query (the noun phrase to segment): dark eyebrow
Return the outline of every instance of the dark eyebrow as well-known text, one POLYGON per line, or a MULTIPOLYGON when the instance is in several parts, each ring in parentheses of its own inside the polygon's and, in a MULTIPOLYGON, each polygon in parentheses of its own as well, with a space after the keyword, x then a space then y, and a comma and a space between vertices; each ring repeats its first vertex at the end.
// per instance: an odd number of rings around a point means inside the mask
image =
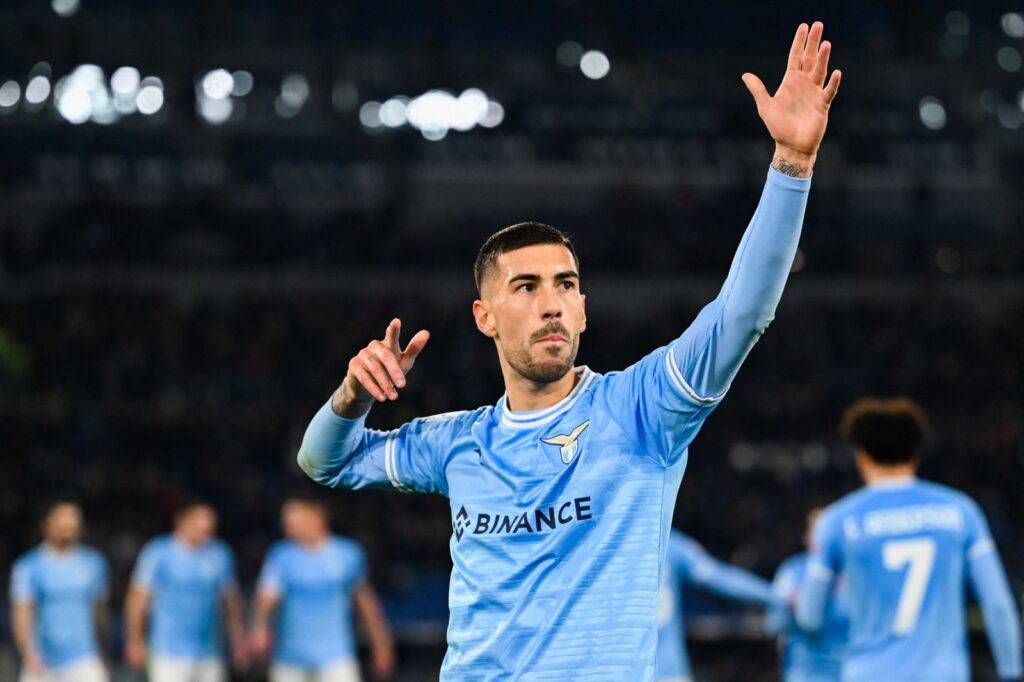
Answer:
MULTIPOLYGON (((538 283, 542 279, 540 275, 528 273, 522 273, 514 275, 509 279, 509 285, 519 281, 525 282, 538 283)), ((578 273, 574 271, 564 271, 556 274, 554 278, 556 282, 572 279, 579 279, 578 273)))

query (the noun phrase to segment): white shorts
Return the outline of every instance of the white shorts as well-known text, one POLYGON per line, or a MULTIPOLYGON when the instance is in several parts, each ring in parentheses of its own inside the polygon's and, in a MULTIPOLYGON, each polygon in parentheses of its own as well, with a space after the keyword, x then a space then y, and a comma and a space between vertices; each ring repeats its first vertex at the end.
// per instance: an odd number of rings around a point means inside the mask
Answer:
POLYGON ((19 682, 109 682, 109 675, 105 667, 97 657, 88 657, 74 662, 68 665, 53 669, 48 669, 44 674, 33 674, 23 670, 20 675, 19 682))
POLYGON ((328 664, 322 667, 313 669, 275 663, 270 667, 269 676, 269 682, 362 682, 357 661, 341 661, 328 664))
POLYGON ((154 656, 151 660, 149 668, 149 682, 225 682, 227 678, 226 673, 226 667, 223 661, 217 658, 201 659, 194 659, 154 656))

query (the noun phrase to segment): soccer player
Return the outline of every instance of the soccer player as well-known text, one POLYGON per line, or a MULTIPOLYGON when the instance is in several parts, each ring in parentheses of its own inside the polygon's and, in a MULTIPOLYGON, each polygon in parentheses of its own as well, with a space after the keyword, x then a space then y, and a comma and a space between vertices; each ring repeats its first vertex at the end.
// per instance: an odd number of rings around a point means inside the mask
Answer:
POLYGON ((353 604, 369 635, 374 673, 379 678, 391 677, 394 666, 394 648, 383 610, 366 577, 366 562, 361 548, 353 541, 330 534, 328 507, 314 499, 292 498, 282 508, 282 526, 287 539, 279 542, 269 552, 258 582, 253 643, 255 652, 262 657, 266 655, 277 631, 269 682, 356 682, 360 679, 352 623, 353 604))
POLYGON ((719 561, 709 555, 698 542, 674 529, 669 536, 667 559, 662 571, 662 581, 659 601, 658 658, 660 682, 690 682, 692 678, 691 666, 685 644, 683 585, 689 584, 725 598, 770 607, 775 606, 776 598, 769 583, 756 575, 719 561))
MULTIPOLYGON (((849 625, 846 603, 846 596, 842 580, 836 580, 834 591, 828 601, 821 628, 815 633, 805 632, 796 626, 791 609, 796 602, 800 589, 806 578, 810 554, 803 552, 784 561, 777 570, 772 587, 778 598, 778 606, 769 611, 768 629, 779 634, 782 656, 782 678, 784 682, 839 682, 841 678, 841 663, 848 639, 849 625)), ((810 547, 810 532, 823 509, 815 508, 808 515, 804 538, 804 545, 810 547)))
POLYGON ((136 669, 144 667, 149 653, 149 678, 151 682, 223 682, 227 677, 222 651, 222 630, 225 626, 231 639, 233 664, 241 668, 247 664, 242 598, 236 582, 233 554, 226 544, 214 538, 218 516, 210 505, 199 501, 191 501, 180 508, 175 516, 173 533, 149 540, 141 552, 133 573, 125 605, 126 640, 125 657, 129 666, 136 669))
POLYGON ((11 585, 12 621, 16 646, 23 660, 20 682, 105 682, 110 678, 101 659, 101 646, 107 631, 107 562, 98 551, 80 544, 82 513, 78 504, 64 500, 51 505, 42 520, 42 543, 16 560, 12 568, 11 585))
POLYGON ((856 465, 866 485, 829 506, 814 526, 811 562, 797 602, 796 623, 805 630, 817 631, 823 623, 837 574, 843 573, 848 591, 850 642, 841 668, 844 682, 887 680, 916 680, 932 682, 957 682, 971 679, 965 613, 965 585, 970 583, 983 611, 989 639, 1000 679, 1015 680, 1021 677, 1021 631, 1016 607, 984 516, 977 504, 962 492, 915 478, 926 428, 922 410, 908 399, 866 399, 853 404, 842 417, 841 432, 856 450, 856 465))
POLYGON ((353 488, 376 486, 442 494, 449 498, 453 524, 448 649, 440 674, 441 680, 554 679, 653 681, 657 675, 657 611, 660 577, 675 499, 686 463, 688 445, 724 395, 747 354, 774 316, 798 243, 813 166, 840 78, 838 70, 826 81, 830 44, 822 41, 822 24, 797 29, 782 84, 772 97, 754 74, 742 76, 777 147, 760 202, 744 235, 723 288, 682 335, 625 370, 602 375, 574 362, 587 321, 578 259, 569 238, 552 227, 536 223, 516 224, 489 237, 478 254, 474 273, 479 295, 472 308, 477 330, 494 341, 507 392, 492 406, 420 419, 385 433, 364 427, 372 402, 396 400, 430 335, 423 329, 401 349, 399 319, 349 361, 346 378, 310 422, 297 458, 309 477, 326 486, 353 488))

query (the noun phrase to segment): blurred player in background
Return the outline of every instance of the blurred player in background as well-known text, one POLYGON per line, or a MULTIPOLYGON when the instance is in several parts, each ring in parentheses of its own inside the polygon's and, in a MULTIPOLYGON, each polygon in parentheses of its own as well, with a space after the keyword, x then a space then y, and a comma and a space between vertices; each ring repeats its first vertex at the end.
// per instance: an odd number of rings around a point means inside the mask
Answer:
POLYGON ((314 499, 292 498, 282 508, 282 525, 285 538, 270 549, 258 581, 252 642, 256 654, 264 658, 273 650, 269 682, 356 682, 360 680, 352 616, 353 604, 365 628, 370 642, 372 666, 375 677, 385 679, 393 673, 395 657, 390 631, 380 603, 366 576, 367 568, 362 549, 353 541, 331 534, 327 506, 314 499))
POLYGON ((973 500, 961 492, 916 478, 926 427, 924 413, 908 399, 865 399, 852 405, 843 416, 840 432, 855 447, 857 468, 866 485, 829 506, 814 527, 810 564, 797 601, 796 622, 804 630, 817 631, 821 628, 840 572, 847 583, 851 639, 842 666, 843 682, 889 680, 965 681, 971 679, 965 611, 965 585, 969 583, 980 603, 999 677, 1007 681, 1021 678, 1021 622, 983 512, 973 500))
POLYGON ((775 606, 776 598, 768 582, 749 572, 717 560, 709 555, 699 543, 681 532, 673 530, 670 535, 666 562, 662 572, 662 583, 659 598, 658 662, 660 682, 691 682, 693 678, 685 641, 683 586, 691 585, 724 598, 769 607, 775 606))
POLYGON ((335 487, 391 486, 398 490, 440 493, 449 498, 453 524, 448 649, 441 671, 442 680, 556 679, 571 671, 575 679, 610 679, 649 682, 657 679, 657 613, 660 578, 676 495, 686 465, 688 445, 725 394, 749 351, 773 318, 797 248, 815 159, 839 84, 839 71, 827 79, 830 44, 822 41, 822 24, 797 29, 782 84, 772 97, 754 74, 742 75, 777 146, 761 201, 744 235, 722 290, 682 335, 625 370, 602 375, 574 363, 587 321, 576 252, 564 233, 541 223, 522 223, 493 234, 480 249, 474 270, 479 297, 472 305, 476 328, 494 342, 507 393, 493 406, 417 420, 388 433, 365 429, 365 419, 374 401, 396 400, 429 336, 423 329, 401 349, 399 320, 392 320, 382 340, 375 340, 350 360, 346 377, 308 427, 298 457, 300 466, 318 483, 335 487))
POLYGON ((108 629, 107 598, 108 564, 100 553, 79 543, 82 527, 82 511, 76 503, 60 500, 49 507, 41 523, 42 543, 16 560, 12 568, 11 581, 12 622, 15 642, 22 659, 20 682, 105 682, 110 678, 100 655, 108 629))
MULTIPOLYGON (((782 658, 782 682, 839 682, 841 678, 841 665, 849 634, 849 622, 843 578, 836 580, 834 592, 829 598, 821 627, 814 633, 805 632, 796 626, 792 610, 798 597, 801 586, 806 579, 810 553, 805 552, 785 560, 777 570, 772 587, 778 599, 777 606, 769 611, 768 629, 778 634, 782 658)), ((804 545, 810 548, 810 534, 823 509, 815 508, 808 515, 804 538, 804 545)))
POLYGON ((246 666, 246 646, 242 598, 236 582, 233 553, 225 543, 215 538, 218 514, 205 502, 193 501, 182 507, 175 516, 173 533, 150 540, 141 552, 133 573, 125 607, 126 642, 125 657, 129 666, 138 669, 148 664, 150 682, 223 682, 227 678, 223 650, 223 631, 226 627, 232 647, 232 659, 237 668, 246 666))

